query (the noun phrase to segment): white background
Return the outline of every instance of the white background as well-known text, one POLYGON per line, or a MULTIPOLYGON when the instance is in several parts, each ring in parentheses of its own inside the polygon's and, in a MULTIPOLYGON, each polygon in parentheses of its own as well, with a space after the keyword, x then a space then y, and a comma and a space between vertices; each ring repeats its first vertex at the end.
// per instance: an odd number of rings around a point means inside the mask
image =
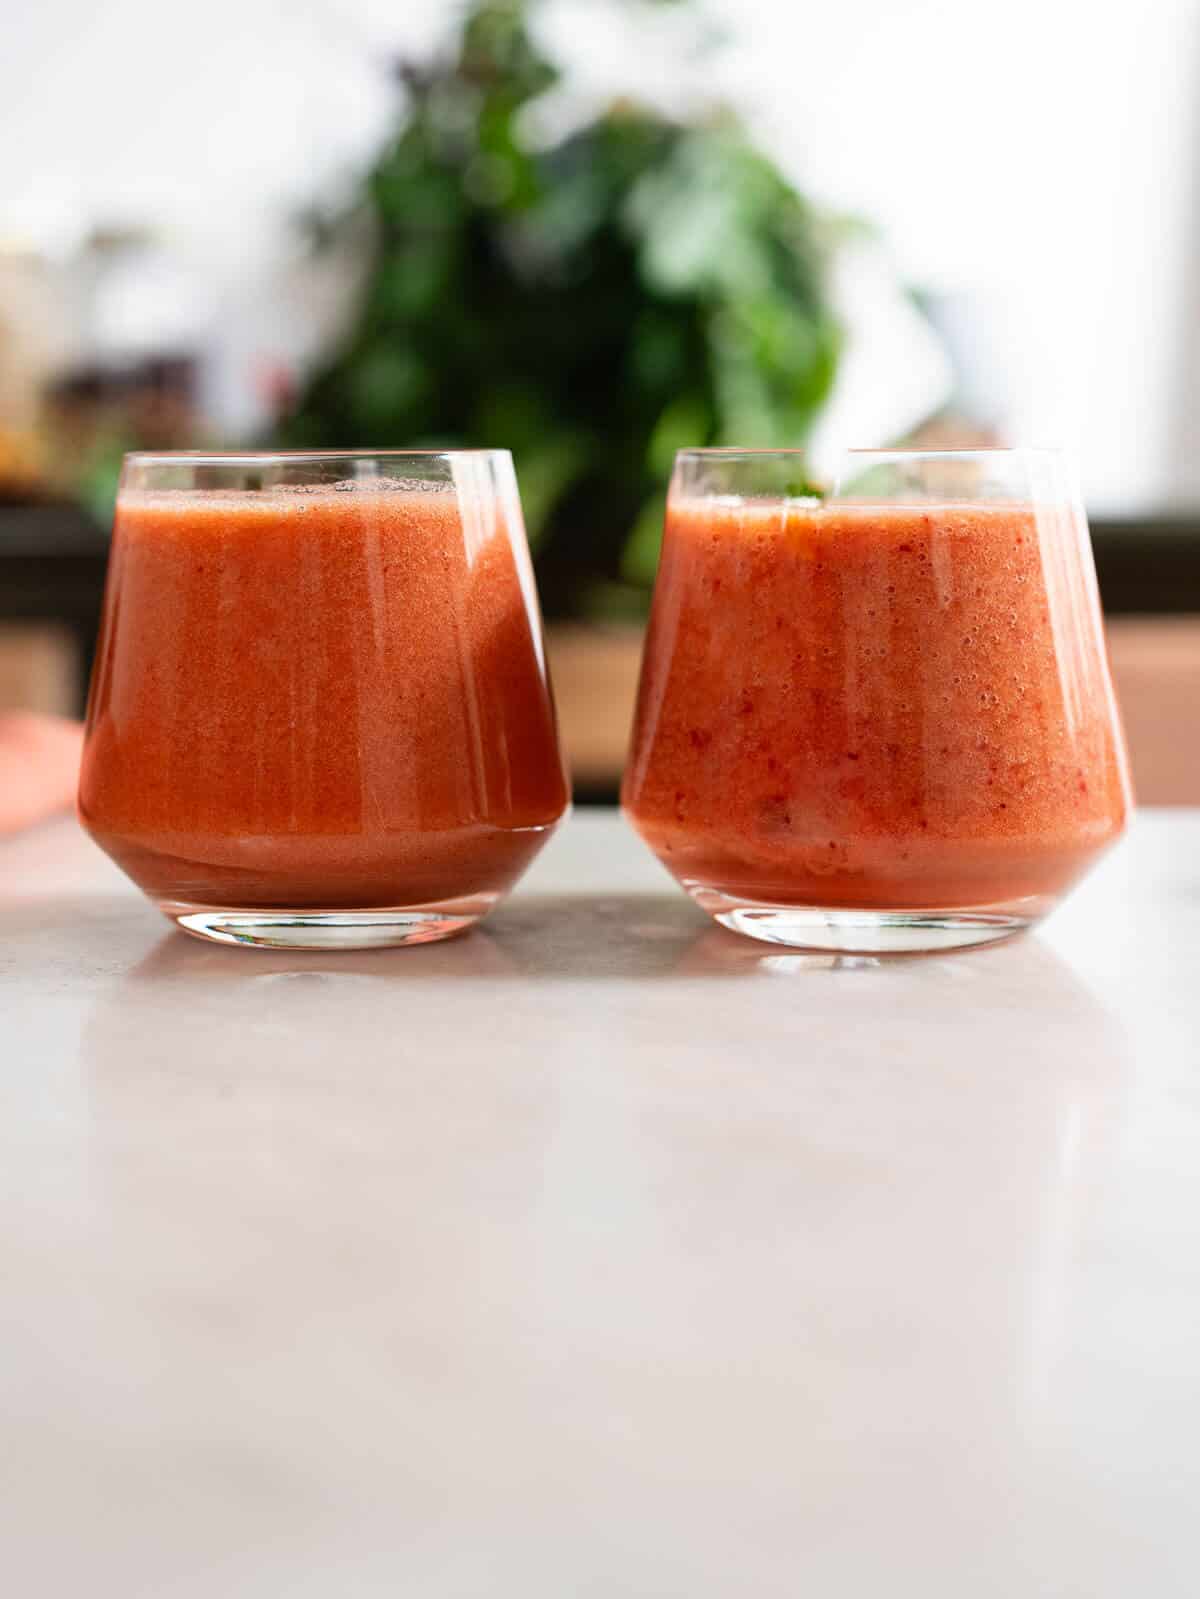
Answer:
MULTIPOLYGON (((544 15, 542 30, 571 70, 563 116, 620 88, 678 102, 727 94, 741 103, 785 165, 820 198, 878 224, 895 265, 910 283, 940 295, 988 375, 988 396, 1014 440, 1075 446, 1093 509, 1119 512, 1200 504, 1196 399, 1196 86, 1200 78, 1200 7, 1195 0, 1151 0, 1134 8, 1107 0, 836 0, 720 0, 708 8, 730 37, 722 56, 688 64, 681 15, 646 16, 596 0, 557 0, 544 15)), ((194 265, 199 314, 211 317, 296 246, 288 226, 298 207, 349 182, 387 127, 395 102, 385 64, 399 52, 422 53, 449 28, 455 7, 434 0, 211 0, 201 9, 152 0, 0 0, 0 234, 66 252, 94 222, 152 222, 166 227, 194 265)))

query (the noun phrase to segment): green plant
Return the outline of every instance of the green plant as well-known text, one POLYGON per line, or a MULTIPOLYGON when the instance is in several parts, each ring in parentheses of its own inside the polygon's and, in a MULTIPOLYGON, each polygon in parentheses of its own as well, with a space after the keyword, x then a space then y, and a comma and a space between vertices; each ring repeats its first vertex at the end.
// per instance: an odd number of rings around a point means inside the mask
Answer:
POLYGON ((399 130, 367 177, 362 198, 373 224, 375 255, 356 323, 346 342, 314 376, 282 430, 287 442, 317 446, 473 443, 513 449, 547 609, 558 613, 618 606, 645 589, 657 559, 663 497, 674 449, 704 442, 775 446, 802 444, 831 387, 841 339, 824 284, 833 228, 759 152, 729 113, 688 124, 624 103, 547 148, 527 136, 527 109, 558 76, 531 38, 525 0, 482 0, 468 13, 454 59, 400 70, 406 94, 399 130))

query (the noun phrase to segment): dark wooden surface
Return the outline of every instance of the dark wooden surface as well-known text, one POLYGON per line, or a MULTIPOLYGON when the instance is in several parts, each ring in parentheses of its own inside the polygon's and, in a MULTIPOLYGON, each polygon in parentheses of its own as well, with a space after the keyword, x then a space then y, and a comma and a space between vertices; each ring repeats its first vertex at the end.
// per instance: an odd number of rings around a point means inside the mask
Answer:
POLYGON ((1115 615, 1200 613, 1200 519, 1158 519, 1139 521, 1094 520, 1091 525, 1098 577, 1106 613, 1115 615))
POLYGON ((108 548, 108 533, 78 506, 61 502, 38 505, 0 505, 0 621, 44 621, 64 623, 75 637, 80 668, 77 705, 82 709, 92 661, 102 598, 108 548))

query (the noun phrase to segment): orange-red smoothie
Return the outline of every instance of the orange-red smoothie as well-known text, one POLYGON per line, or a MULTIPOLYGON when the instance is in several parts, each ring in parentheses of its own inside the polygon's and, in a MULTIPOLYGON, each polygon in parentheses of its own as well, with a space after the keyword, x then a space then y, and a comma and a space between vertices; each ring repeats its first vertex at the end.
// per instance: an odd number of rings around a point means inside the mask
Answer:
POLYGON ((734 899, 830 908, 912 909, 977 907, 1058 895, 1121 830, 1130 801, 1094 587, 1068 508, 1048 512, 1021 504, 793 504, 683 500, 669 512, 623 800, 636 828, 685 886, 713 889, 734 899))
POLYGON ((351 486, 254 492, 186 491, 126 494, 118 507, 80 793, 81 816, 93 836, 152 898, 202 905, 331 909, 420 905, 475 895, 486 901, 509 887, 565 811, 567 796, 548 688, 531 620, 532 594, 501 516, 463 520, 455 492, 351 486))

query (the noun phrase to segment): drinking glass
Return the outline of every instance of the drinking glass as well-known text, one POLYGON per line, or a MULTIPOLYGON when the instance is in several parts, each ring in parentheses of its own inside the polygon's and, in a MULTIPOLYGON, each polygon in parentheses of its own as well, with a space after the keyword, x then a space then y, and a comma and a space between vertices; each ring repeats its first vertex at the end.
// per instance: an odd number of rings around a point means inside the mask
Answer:
POLYGON ((506 451, 396 452, 304 454, 139 454, 126 457, 118 496, 104 612, 91 690, 78 808, 86 829, 157 906, 182 929, 222 943, 342 950, 424 942, 459 933, 495 904, 539 850, 567 809, 567 790, 543 652, 537 604, 511 458, 506 451))
POLYGON ((632 824, 689 894, 723 925, 769 942, 830 951, 922 951, 989 942, 1037 922, 1121 832, 1133 799, 1106 655, 1086 520, 1063 457, 1053 450, 1016 450, 846 452, 826 493, 810 485, 796 451, 682 451, 673 474, 623 801, 632 824))

